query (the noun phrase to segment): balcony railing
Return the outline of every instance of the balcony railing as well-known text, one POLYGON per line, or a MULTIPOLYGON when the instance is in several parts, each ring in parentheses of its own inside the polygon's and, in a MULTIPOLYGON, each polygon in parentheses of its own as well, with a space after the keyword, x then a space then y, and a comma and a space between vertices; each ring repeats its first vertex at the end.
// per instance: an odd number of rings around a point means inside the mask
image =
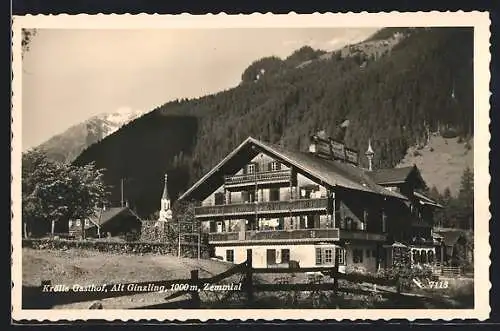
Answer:
POLYGON ((261 231, 247 231, 243 233, 235 232, 209 233, 209 243, 232 241, 277 241, 285 240, 304 241, 327 239, 330 240, 339 240, 339 230, 334 228, 326 229, 316 228, 318 229, 279 230, 261 231))
POLYGON ((275 171, 257 172, 253 174, 244 174, 229 176, 225 176, 225 186, 232 186, 248 184, 276 183, 277 182, 289 182, 291 179, 291 170, 279 170, 275 171))
POLYGON ((341 229, 340 232, 340 238, 342 239, 353 240, 363 240, 382 241, 386 240, 387 235, 380 233, 374 233, 365 231, 353 230, 347 230, 341 229))
POLYGON ((328 198, 320 198, 318 199, 304 199, 281 201, 269 201, 221 205, 211 206, 200 206, 195 208, 195 216, 199 218, 208 217, 241 216, 253 214, 260 215, 264 215, 286 213, 291 213, 313 211, 320 211, 328 209, 328 198))

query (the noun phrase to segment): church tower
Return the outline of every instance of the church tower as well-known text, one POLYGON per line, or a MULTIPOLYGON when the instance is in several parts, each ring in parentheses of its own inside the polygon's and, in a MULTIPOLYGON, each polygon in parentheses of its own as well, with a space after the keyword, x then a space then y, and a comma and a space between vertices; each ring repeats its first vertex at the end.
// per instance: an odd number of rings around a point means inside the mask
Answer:
POLYGON ((172 214, 169 195, 168 194, 167 183, 168 177, 166 173, 165 175, 164 188, 161 200, 161 207, 159 215, 159 221, 166 222, 170 221, 172 218, 172 214))

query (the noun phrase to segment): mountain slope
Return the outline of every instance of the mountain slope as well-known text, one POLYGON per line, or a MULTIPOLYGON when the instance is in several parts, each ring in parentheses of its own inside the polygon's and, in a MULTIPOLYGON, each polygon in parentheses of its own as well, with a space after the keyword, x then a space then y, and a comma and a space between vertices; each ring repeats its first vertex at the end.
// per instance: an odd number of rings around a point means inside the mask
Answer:
MULTIPOLYGON (((140 181, 148 176, 157 176, 140 189, 141 197, 150 202, 137 202, 138 209, 147 214, 158 208, 163 170, 184 172, 183 183, 169 184, 173 197, 200 177, 248 136, 283 145, 287 148, 306 150, 310 134, 323 129, 332 137, 338 134, 338 125, 348 118, 350 123, 345 134, 345 142, 350 147, 364 152, 370 137, 376 153, 374 163, 381 167, 392 167, 400 162, 410 147, 423 139, 428 128, 432 131, 443 125, 454 126, 461 136, 472 135, 473 117, 472 28, 435 28, 431 29, 413 29, 379 57, 371 56, 364 51, 357 52, 355 56, 332 56, 328 59, 320 59, 322 52, 299 51, 299 59, 294 59, 294 66, 277 58, 265 58, 252 63, 242 75, 242 83, 233 89, 195 99, 169 102, 127 125, 102 141, 89 147, 75 161, 76 165, 94 161, 101 167, 107 168, 109 182, 115 185, 118 177, 132 176, 140 181), (155 140, 155 136, 174 128, 173 120, 180 117, 189 118, 193 125, 189 132, 179 132, 179 137, 172 140, 155 140), (140 155, 141 161, 129 166, 126 172, 113 165, 140 155), (155 144, 155 149, 148 154, 140 148, 155 144), (136 137, 138 143, 129 147, 132 137, 136 137), (110 150, 114 150, 113 159, 108 158, 110 150), (306 66, 296 67, 305 61, 310 61, 306 66), (163 124, 157 124, 157 118, 161 118, 163 124)), ((119 201, 119 187, 113 190, 113 200, 119 201)), ((395 31, 390 31, 388 39, 393 38, 395 31)), ((366 165, 366 160, 362 159, 362 165, 366 165)))
POLYGON ((106 113, 94 116, 84 122, 72 126, 62 133, 54 136, 45 142, 37 146, 46 152, 48 157, 54 160, 64 162, 71 162, 85 149, 89 146, 99 141, 118 130, 123 125, 141 116, 142 112, 127 111, 123 112, 106 113))
POLYGON ((457 196, 460 188, 460 179, 464 171, 467 167, 474 169, 474 147, 473 140, 466 141, 458 137, 449 138, 445 138, 440 135, 431 135, 429 142, 426 146, 412 146, 398 165, 398 166, 407 166, 415 164, 420 170, 424 179, 428 184, 430 188, 434 187, 442 194, 448 187, 453 196, 457 196))

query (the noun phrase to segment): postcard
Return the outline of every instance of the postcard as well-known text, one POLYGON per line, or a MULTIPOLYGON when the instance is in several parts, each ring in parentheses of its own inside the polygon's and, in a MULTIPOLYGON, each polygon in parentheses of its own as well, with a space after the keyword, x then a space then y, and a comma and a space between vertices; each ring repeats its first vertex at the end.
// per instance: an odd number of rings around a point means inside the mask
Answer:
POLYGON ((14 16, 12 26, 12 272, 12 316, 15 321, 108 320, 206 321, 210 320, 295 320, 488 319, 490 311, 489 298, 489 142, 490 20, 487 12, 393 12, 389 13, 205 15, 57 15, 14 16))

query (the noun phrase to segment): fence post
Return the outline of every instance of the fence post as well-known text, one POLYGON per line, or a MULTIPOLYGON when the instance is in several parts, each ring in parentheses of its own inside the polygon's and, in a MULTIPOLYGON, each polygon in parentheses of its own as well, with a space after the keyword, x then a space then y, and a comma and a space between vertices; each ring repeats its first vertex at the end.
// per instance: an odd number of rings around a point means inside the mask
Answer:
POLYGON ((198 290, 199 288, 199 277, 198 270, 191 270, 191 275, 190 290, 191 295, 192 299, 192 304, 193 308, 200 308, 200 299, 198 290), (191 287, 192 285, 193 287, 192 289, 191 287))
POLYGON ((247 295, 248 303, 250 305, 252 305, 254 300, 253 285, 253 277, 252 273, 253 269, 252 254, 252 249, 247 249, 247 253, 246 268, 245 287, 247 295))
MULTIPOLYGON (((338 286, 339 270, 339 258, 338 254, 335 254, 335 260, 333 274, 334 280, 333 284, 333 288, 336 294, 338 290, 338 286)), ((339 250, 336 251, 336 252, 337 253, 339 250)))

